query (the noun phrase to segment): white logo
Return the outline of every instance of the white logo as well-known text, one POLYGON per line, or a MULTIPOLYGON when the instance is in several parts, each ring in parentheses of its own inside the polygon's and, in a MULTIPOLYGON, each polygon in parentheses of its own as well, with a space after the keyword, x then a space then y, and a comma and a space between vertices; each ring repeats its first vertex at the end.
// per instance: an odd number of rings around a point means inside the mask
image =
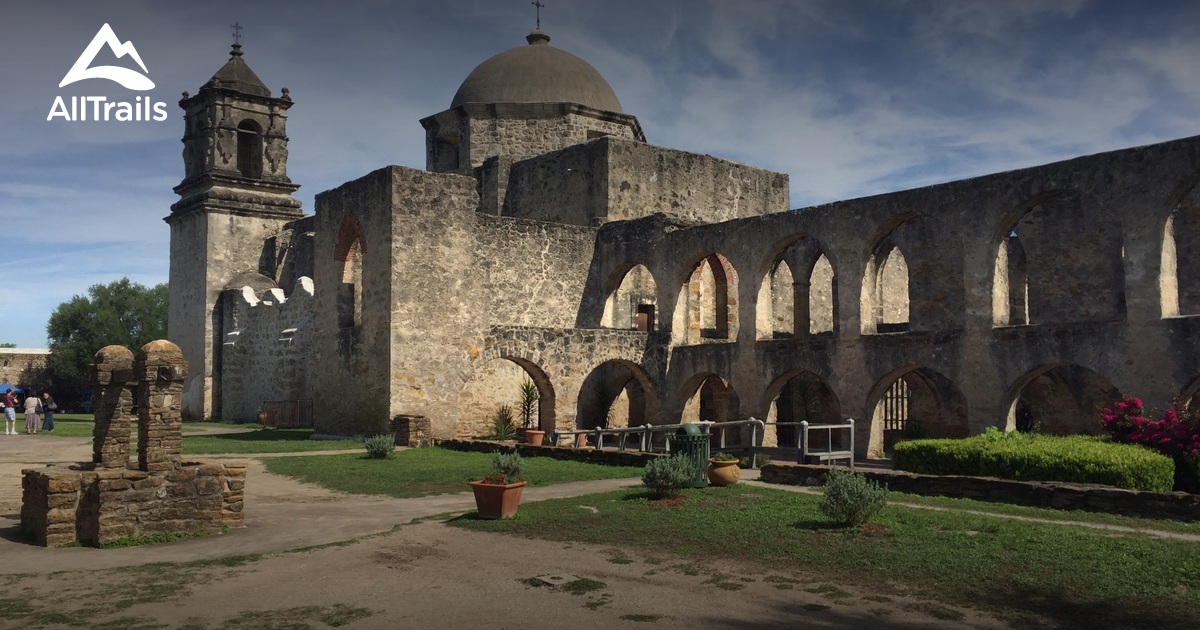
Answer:
MULTIPOLYGON (((154 102, 150 95, 138 96, 131 102, 111 100, 106 96, 69 96, 69 102, 61 95, 55 97, 46 120, 51 121, 60 118, 68 122, 89 121, 101 122, 114 121, 120 122, 165 121, 168 116, 165 102, 154 102)), ((105 22, 59 84, 60 88, 85 79, 108 79, 130 90, 145 91, 154 89, 155 84, 146 76, 128 68, 106 65, 89 67, 103 46, 107 46, 117 58, 129 55, 144 72, 148 72, 132 42, 121 43, 110 26, 105 22)))
POLYGON ((144 72, 149 73, 131 41, 122 44, 109 24, 105 23, 100 29, 59 84, 60 88, 78 81, 96 78, 111 80, 130 90, 144 91, 153 89, 155 85, 148 77, 133 70, 117 66, 103 66, 89 67, 103 46, 107 45, 118 59, 128 54, 144 72))

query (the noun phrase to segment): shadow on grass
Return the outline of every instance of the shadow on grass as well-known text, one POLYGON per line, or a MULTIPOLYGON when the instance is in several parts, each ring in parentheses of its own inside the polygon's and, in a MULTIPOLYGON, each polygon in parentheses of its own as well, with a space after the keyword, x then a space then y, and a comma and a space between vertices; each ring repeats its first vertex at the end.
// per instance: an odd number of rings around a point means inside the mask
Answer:
POLYGON ((1061 628, 1076 628, 1087 629, 1105 627, 1173 629, 1196 629, 1197 621, 1194 603, 1182 597, 1167 599, 1149 597, 1107 600, 1081 600, 1070 596, 1059 589, 1022 585, 1007 584, 990 591, 982 597, 981 603, 988 607, 996 606, 1052 620, 1061 628))
POLYGON ((201 437, 207 440, 238 442, 280 442, 309 441, 313 433, 313 429, 275 429, 273 430, 260 430, 237 433, 214 434, 191 436, 184 437, 201 437))

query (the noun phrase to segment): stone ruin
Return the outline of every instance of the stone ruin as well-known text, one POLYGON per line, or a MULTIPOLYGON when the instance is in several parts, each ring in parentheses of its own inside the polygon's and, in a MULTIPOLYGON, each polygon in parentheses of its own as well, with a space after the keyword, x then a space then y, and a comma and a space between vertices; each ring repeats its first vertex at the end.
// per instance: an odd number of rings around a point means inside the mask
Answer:
POLYGON ((225 528, 244 526, 244 490, 246 471, 245 463, 207 463, 182 461, 181 392, 189 368, 180 349, 170 341, 160 340, 144 345, 136 358, 125 346, 109 345, 96 353, 92 376, 95 406, 92 462, 24 470, 21 531, 41 546, 60 546, 76 541, 96 547, 115 539, 163 533, 218 532, 225 528), (131 461, 132 418, 136 402, 137 461, 131 461))

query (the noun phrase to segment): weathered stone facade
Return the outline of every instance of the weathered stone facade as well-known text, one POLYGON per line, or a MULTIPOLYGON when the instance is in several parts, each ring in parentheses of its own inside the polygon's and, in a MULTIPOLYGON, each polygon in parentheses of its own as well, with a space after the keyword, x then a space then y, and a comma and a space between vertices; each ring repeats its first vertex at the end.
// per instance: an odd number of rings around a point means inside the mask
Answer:
POLYGON ((20 387, 32 387, 40 389, 49 383, 47 367, 50 351, 46 349, 16 348, 0 348, 0 384, 9 384, 20 387))
POLYGON ((181 395, 189 367, 178 347, 168 341, 155 341, 144 346, 137 357, 121 346, 108 346, 96 353, 93 377, 96 404, 92 463, 24 470, 21 531, 39 545, 58 546, 78 541, 88 545, 102 545, 115 539, 161 533, 214 532, 244 525, 243 502, 246 471, 245 463, 208 464, 182 461, 181 395), (137 461, 130 461, 131 420, 135 399, 137 403, 137 461))
MULTIPOLYGON (((715 158, 648 145, 632 116, 582 103, 520 100, 480 104, 468 100, 426 121, 429 172, 390 166, 318 195, 314 217, 279 225, 277 237, 254 246, 253 236, 270 231, 253 216, 229 215, 234 236, 209 232, 200 250, 302 251, 289 266, 230 267, 210 285, 224 287, 248 271, 261 275, 255 296, 300 276, 312 277, 312 318, 243 318, 239 337, 271 340, 293 321, 310 321, 311 398, 318 432, 361 435, 385 432, 394 416, 427 416, 437 437, 486 432, 497 406, 513 403, 521 379, 530 378, 539 389, 538 426, 564 428, 755 417, 768 421, 766 444, 795 440, 794 422, 856 418, 858 454, 886 452, 899 432, 919 428, 929 436, 964 436, 994 426, 1013 428, 1017 405, 1026 404, 1047 433, 1095 431, 1097 409, 1119 394, 1137 394, 1156 405, 1200 390, 1200 283, 1200 231, 1200 138, 1185 139, 929 187, 788 211, 788 176, 715 158), (576 132, 601 119, 637 130, 590 139, 576 132), (457 124, 459 163, 447 162, 444 132, 457 124), (544 125, 560 125, 560 135, 546 134, 544 125), (585 126, 569 116, 591 115, 585 126)), ((249 344, 239 367, 222 366, 222 379, 265 384, 221 409, 245 415, 266 395, 303 396, 302 385, 258 376, 305 362, 302 342, 285 356, 249 344)), ((212 312, 172 284, 172 310, 187 311, 198 327, 171 333, 196 336, 212 312)), ((554 85, 538 84, 529 98, 557 99, 554 85)), ((607 84, 571 93, 604 96, 607 84)))

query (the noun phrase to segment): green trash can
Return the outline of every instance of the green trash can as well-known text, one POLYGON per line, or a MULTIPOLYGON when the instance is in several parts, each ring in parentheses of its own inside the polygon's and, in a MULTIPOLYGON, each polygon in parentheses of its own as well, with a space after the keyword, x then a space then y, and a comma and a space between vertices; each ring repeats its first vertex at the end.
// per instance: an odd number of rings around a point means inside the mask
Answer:
POLYGON ((668 436, 672 456, 686 456, 693 465, 693 474, 691 478, 684 486, 690 488, 702 488, 708 485, 707 471, 710 457, 709 436, 704 434, 696 424, 689 423, 681 426, 675 434, 668 436))

